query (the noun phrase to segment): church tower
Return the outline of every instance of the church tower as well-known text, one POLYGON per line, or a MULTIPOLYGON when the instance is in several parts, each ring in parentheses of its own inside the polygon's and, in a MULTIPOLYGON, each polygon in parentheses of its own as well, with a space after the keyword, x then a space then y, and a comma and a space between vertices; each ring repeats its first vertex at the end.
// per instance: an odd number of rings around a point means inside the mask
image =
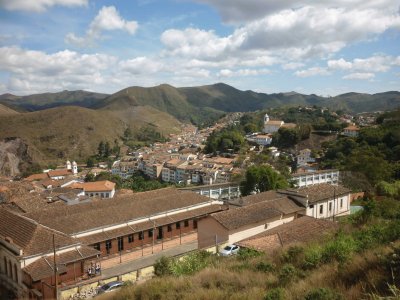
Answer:
POLYGON ((268 122, 269 122, 270 118, 269 118, 268 114, 265 114, 264 119, 264 124, 268 122))
POLYGON ((72 172, 73 174, 77 174, 78 172, 78 167, 76 162, 74 161, 73 160, 72 167, 72 172))
POLYGON ((67 170, 71 170, 72 169, 71 162, 68 160, 66 163, 66 168, 67 170))

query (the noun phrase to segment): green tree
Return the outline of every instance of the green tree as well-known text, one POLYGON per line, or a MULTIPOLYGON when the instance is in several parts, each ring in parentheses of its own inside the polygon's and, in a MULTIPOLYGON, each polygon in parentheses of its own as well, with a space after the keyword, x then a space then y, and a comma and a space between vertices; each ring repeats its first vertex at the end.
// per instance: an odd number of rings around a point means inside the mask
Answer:
POLYGON ((302 124, 297 127, 299 138, 300 140, 304 140, 309 138, 312 130, 312 126, 309 124, 302 124))
POLYGON ((87 182, 91 182, 95 181, 95 177, 93 173, 88 173, 85 177, 84 181, 87 182))
POLYGON ((243 195, 248 195, 255 191, 256 192, 261 192, 288 187, 289 185, 285 177, 278 173, 269 166, 262 165, 260 166, 252 166, 248 168, 246 172, 245 179, 241 184, 241 191, 243 195))
POLYGON ((95 161, 93 157, 89 157, 86 162, 87 167, 91 168, 94 167, 95 163, 95 161))
POLYGON ((346 159, 346 166, 349 170, 361 172, 367 176, 371 183, 375 184, 382 180, 386 181, 390 180, 393 174, 393 167, 383 156, 377 149, 364 147, 365 148, 358 148, 351 153, 346 159))
POLYGON ((284 128, 280 128, 277 133, 274 134, 273 139, 273 144, 278 147, 283 148, 288 148, 292 147, 297 144, 300 140, 300 136, 297 130, 296 129, 284 128))
POLYGON ((103 156, 106 158, 110 156, 111 152, 111 150, 110 143, 107 141, 104 146, 104 152, 103 156))
POLYGON ((105 149, 105 143, 102 141, 101 141, 98 146, 98 156, 101 157, 99 158, 104 157, 105 149))
POLYGON ((118 157, 120 156, 120 147, 118 143, 118 141, 116 138, 114 141, 114 145, 112 149, 112 153, 118 157))
POLYGON ((124 132, 123 136, 125 141, 131 140, 133 136, 132 131, 130 127, 127 127, 124 132))
POLYGON ((208 138, 206 143, 205 152, 208 153, 214 153, 218 151, 225 152, 231 149, 237 153, 241 148, 245 142, 244 138, 241 132, 237 128, 233 127, 226 128, 222 130, 217 132, 213 132, 208 138))
POLYGON ((253 123, 250 123, 246 124, 243 128, 246 134, 251 133, 253 133, 259 131, 259 127, 255 124, 253 123))

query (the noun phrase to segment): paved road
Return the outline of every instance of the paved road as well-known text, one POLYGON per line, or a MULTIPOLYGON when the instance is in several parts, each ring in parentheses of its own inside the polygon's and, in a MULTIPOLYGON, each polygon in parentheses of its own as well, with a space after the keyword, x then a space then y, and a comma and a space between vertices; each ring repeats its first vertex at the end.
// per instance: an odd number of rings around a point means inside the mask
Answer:
POLYGON ((173 248, 162 251, 157 253, 142 257, 139 259, 126 262, 120 264, 110 268, 102 270, 102 278, 105 279, 123 274, 137 270, 146 267, 154 265, 155 261, 162 256, 170 256, 168 257, 178 256, 191 251, 198 249, 198 245, 197 241, 185 244, 177 246, 173 248))

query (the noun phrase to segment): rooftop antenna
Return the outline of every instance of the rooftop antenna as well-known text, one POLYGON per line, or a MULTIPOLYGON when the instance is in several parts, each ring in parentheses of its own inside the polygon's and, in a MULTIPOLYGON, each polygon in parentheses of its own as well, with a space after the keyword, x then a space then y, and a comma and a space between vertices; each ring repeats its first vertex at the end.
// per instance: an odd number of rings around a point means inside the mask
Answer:
POLYGON ((53 260, 54 266, 53 271, 54 269, 55 285, 55 299, 58 300, 58 282, 57 273, 56 256, 55 238, 55 234, 53 232, 53 260))

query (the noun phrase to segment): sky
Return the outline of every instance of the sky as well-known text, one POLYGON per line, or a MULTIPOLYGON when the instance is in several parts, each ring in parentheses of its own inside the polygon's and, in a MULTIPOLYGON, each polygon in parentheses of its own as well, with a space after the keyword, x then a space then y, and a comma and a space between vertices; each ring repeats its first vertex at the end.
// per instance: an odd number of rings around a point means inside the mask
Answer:
POLYGON ((198 86, 223 82, 242 90, 272 93, 296 91, 301 93, 333 96, 348 92, 377 93, 387 91, 400 90, 400 1, 394 0, 156 0, 0 0, 0 94, 7 93, 21 95, 68 90, 84 90, 105 93, 113 93, 130 86, 141 86, 148 87, 166 83, 177 87, 198 86))

